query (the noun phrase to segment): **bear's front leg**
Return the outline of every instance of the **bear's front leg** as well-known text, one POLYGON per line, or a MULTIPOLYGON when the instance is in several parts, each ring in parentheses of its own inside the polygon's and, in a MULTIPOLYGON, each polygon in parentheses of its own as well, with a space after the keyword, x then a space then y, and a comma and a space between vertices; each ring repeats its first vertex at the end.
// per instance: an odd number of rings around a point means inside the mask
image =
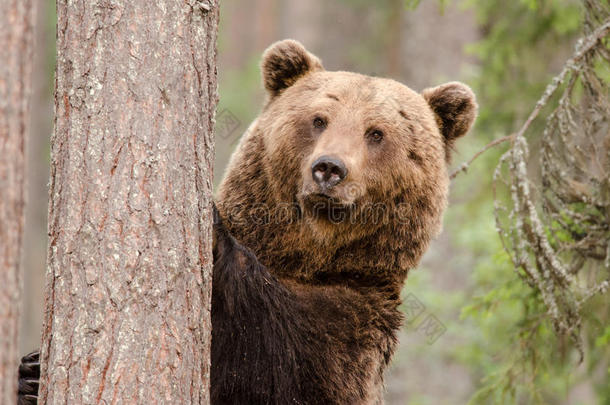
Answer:
POLYGON ((18 374, 18 398, 17 405, 32 405, 37 404, 40 373, 40 368, 39 351, 35 351, 21 358, 18 374))

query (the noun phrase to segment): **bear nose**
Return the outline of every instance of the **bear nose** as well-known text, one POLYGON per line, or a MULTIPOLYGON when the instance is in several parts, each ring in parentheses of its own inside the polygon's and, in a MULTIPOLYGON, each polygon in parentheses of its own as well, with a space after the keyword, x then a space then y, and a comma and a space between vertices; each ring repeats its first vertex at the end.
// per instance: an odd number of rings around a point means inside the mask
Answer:
POLYGON ((322 156, 316 159, 312 165, 312 176, 315 182, 324 189, 330 189, 342 181, 347 175, 347 169, 345 165, 341 160, 328 156, 322 156))

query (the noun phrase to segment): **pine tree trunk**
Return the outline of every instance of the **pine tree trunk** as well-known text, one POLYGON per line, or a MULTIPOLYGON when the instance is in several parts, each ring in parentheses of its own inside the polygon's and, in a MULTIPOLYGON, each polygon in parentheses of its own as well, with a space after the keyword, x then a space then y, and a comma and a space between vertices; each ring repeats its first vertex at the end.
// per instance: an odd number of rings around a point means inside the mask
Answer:
POLYGON ((18 354, 18 339, 21 293, 21 250, 23 238, 25 195, 25 144, 29 120, 29 98, 32 64, 34 5, 31 0, 11 0, 0 2, 0 404, 16 403, 18 354))
POLYGON ((204 404, 209 402, 210 297, 211 289, 211 199, 213 152, 213 119, 216 102, 216 42, 219 0, 93 0, 57 0, 58 31, 55 103, 56 121, 52 142, 49 217, 49 244, 40 397, 41 403, 126 404, 204 404))

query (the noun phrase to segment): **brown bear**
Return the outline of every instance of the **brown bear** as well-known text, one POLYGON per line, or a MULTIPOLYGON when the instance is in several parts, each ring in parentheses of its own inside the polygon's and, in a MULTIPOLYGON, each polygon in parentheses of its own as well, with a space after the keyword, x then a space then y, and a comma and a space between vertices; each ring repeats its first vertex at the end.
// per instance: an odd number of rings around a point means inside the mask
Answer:
MULTIPOLYGON (((325 71, 319 59, 294 40, 286 40, 274 44, 263 54, 262 73, 268 99, 261 113, 246 132, 233 155, 217 195, 214 223, 214 266, 212 300, 212 346, 211 391, 212 404, 379 404, 383 402, 383 374, 396 345, 396 334, 401 325, 400 294, 409 269, 415 267, 433 237, 440 231, 448 190, 447 164, 454 141, 469 130, 478 111, 473 93, 466 85, 454 82, 425 90, 420 94, 395 81, 352 73, 325 71)), ((28 375, 36 359, 24 358, 22 382, 34 404, 28 375)))
MULTIPOLYGON (((239 262, 258 261, 271 275, 262 276, 260 288, 268 294, 268 301, 247 297, 241 304, 244 317, 256 313, 248 327, 261 327, 257 339, 245 339, 237 352, 230 352, 235 343, 225 336, 244 325, 244 319, 229 310, 222 318, 227 329, 213 334, 213 344, 223 344, 223 350, 213 351, 212 388, 215 403, 377 404, 382 402, 382 377, 396 344, 396 333, 400 326, 400 293, 409 269, 416 266, 431 239, 439 232, 448 190, 447 162, 454 141, 469 130, 478 111, 473 93, 466 85, 456 82, 425 90, 421 95, 395 81, 352 73, 325 71, 320 61, 296 41, 286 40, 274 44, 263 54, 262 73, 268 99, 261 113, 242 138, 231 159, 217 196, 217 206, 230 234, 251 252, 251 259, 243 258, 239 262), (255 352, 254 357, 239 359, 240 354, 255 352), (271 288, 282 290, 281 299, 271 288)), ((218 292, 228 296, 230 288, 218 292)))

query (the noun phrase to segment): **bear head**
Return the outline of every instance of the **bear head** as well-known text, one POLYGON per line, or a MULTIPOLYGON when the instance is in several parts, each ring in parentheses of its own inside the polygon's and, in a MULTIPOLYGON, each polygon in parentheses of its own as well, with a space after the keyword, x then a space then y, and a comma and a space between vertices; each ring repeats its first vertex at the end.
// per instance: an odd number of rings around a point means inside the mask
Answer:
MULTIPOLYGON (((241 229, 242 233, 256 233, 256 246, 272 234, 286 243, 274 246, 282 252, 300 248, 304 252, 322 252, 316 266, 321 266, 341 250, 356 259, 356 245, 376 250, 387 249, 394 261, 388 265, 405 269, 416 264, 431 238, 439 232, 449 185, 447 166, 455 140, 467 133, 476 117, 477 106, 473 92, 464 83, 452 82, 419 93, 396 81, 348 72, 327 72, 318 58, 310 53, 297 41, 285 40, 274 44, 264 52, 262 63, 262 76, 268 99, 262 112, 246 134, 233 157, 220 191, 220 199, 247 211, 256 203, 268 218, 257 229, 251 224, 241 229), (278 221, 277 208, 282 205, 284 219, 278 221), (293 215, 286 215, 286 206, 294 207, 293 215)), ((242 216, 241 221, 253 221, 242 216)))

